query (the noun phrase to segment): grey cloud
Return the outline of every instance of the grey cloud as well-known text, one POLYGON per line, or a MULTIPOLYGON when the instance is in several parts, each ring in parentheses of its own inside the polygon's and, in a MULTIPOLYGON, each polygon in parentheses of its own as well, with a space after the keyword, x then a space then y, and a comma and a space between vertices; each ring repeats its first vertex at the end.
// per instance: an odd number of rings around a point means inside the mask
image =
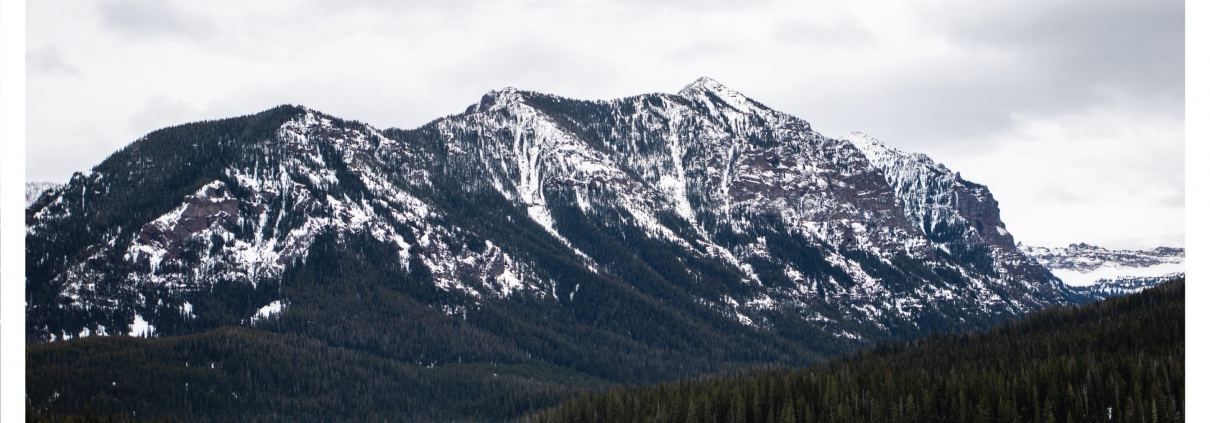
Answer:
POLYGON ((475 4, 492 4, 491 0, 458 0, 436 1, 414 0, 311 0, 305 3, 311 8, 338 10, 364 9, 379 12, 396 12, 412 10, 453 10, 475 4))
POLYGON ((1179 186, 1181 190, 1179 195, 1173 195, 1165 197, 1160 203, 1161 206, 1166 207, 1184 209, 1185 206, 1184 185, 1183 181, 1179 186))
MULTIPOLYGON (((582 55, 572 49, 543 42, 539 40, 526 39, 478 54, 472 54, 447 67, 432 73, 431 79, 452 88, 465 86, 468 81, 475 81, 493 90, 511 86, 521 89, 573 97, 582 96, 591 90, 584 87, 608 85, 618 76, 613 64, 582 55)), ((479 98, 473 97, 472 102, 479 98)))
MULTIPOLYGON (((900 149, 922 152, 950 163, 961 156, 998 155, 1003 143, 1033 137, 1028 122, 1067 125, 1062 116, 1093 114, 1102 106, 1123 120, 1104 120, 1107 133, 1082 136, 1083 140, 1118 140, 1134 126, 1165 129, 1184 123, 1184 10, 1180 1, 1091 0, 988 2, 930 0, 876 12, 842 1, 808 5, 692 0, 593 2, 455 0, 446 2, 370 0, 306 0, 273 5, 246 1, 98 0, 87 13, 70 13, 75 3, 31 2, 30 46, 62 46, 28 51, 29 74, 79 75, 73 78, 30 78, 29 95, 39 107, 29 108, 28 173, 35 180, 60 180, 91 165, 145 131, 188 121, 254 113, 282 103, 303 104, 341 117, 363 120, 379 127, 414 127, 440 116, 461 111, 488 90, 509 86, 583 99, 608 98, 654 91, 673 92, 700 75, 710 75, 774 108, 800 116, 829 136, 859 129, 900 149), (147 103, 114 102, 109 108, 104 98, 124 93, 147 103), (171 91, 172 84, 188 84, 189 89, 171 91), (178 69, 205 70, 182 75, 178 69)), ((1152 131, 1163 149, 1137 144, 1149 153, 1106 155, 1099 171, 1117 179, 1064 181, 1065 167, 981 181, 1001 195, 1007 215, 1011 200, 996 187, 1012 183, 1045 187, 1053 180, 1063 189, 1044 192, 1047 202, 1078 206, 1099 198, 1087 187, 1108 187, 1129 200, 1167 210, 1184 207, 1184 183, 1179 133, 1152 131)), ((1020 188, 1022 209, 1038 203, 1035 190, 1020 188)), ((1148 231, 1167 234, 1175 223, 1148 231)), ((1060 166, 1070 166, 1078 157, 1064 157, 1060 166)), ((1079 156, 1079 147, 1059 152, 1079 156)))
POLYGON ((73 172, 88 170, 131 140, 118 141, 108 135, 104 129, 90 122, 80 123, 68 123, 56 122, 55 124, 47 123, 30 123, 26 143, 26 180, 39 181, 65 182, 73 172), (71 139, 71 143, 56 142, 64 139, 71 139))
POLYGON ((743 9, 749 9, 753 7, 771 3, 771 0, 755 0, 742 2, 730 0, 624 0, 624 2, 642 8, 647 9, 653 6, 675 9, 691 12, 696 12, 707 11, 708 9, 721 10, 725 11, 743 9))
POLYGON ((873 34, 854 19, 849 18, 835 21, 823 22, 785 21, 777 24, 773 32, 775 39, 781 42, 804 46, 811 49, 846 49, 859 48, 869 45, 874 39, 873 34))
POLYGON ((879 134, 899 147, 921 151, 927 148, 992 149, 990 134, 1010 130, 1018 117, 1071 114, 1110 104, 1154 114, 1159 112, 1179 119, 1184 114, 1184 5, 1178 1, 1125 0, 1052 2, 1042 0, 1021 2, 952 2, 917 8, 921 28, 963 50, 952 56, 922 57, 906 68, 881 70, 879 79, 860 81, 860 86, 807 88, 832 99, 828 104, 807 100, 788 100, 810 112, 821 128, 831 128, 836 133, 858 130, 879 134))
POLYGON ((417 0, 306 0, 291 4, 293 11, 310 17, 317 16, 331 17, 345 15, 361 15, 368 14, 400 20, 398 27, 380 29, 408 31, 414 17, 421 14, 449 19, 481 13, 481 9, 500 3, 492 0, 449 0, 439 1, 417 0))
POLYGON ((256 113, 283 104, 303 105, 341 118, 361 121, 383 129, 390 127, 412 128, 445 115, 461 112, 470 104, 476 101, 488 89, 463 95, 453 94, 434 97, 430 93, 401 90, 398 86, 383 85, 371 80, 337 80, 315 76, 301 76, 276 81, 272 83, 244 86, 228 95, 212 102, 200 113, 199 118, 214 119, 256 113))
POLYGON ((1096 198, 1093 192, 1081 191, 1075 191, 1069 186, 1056 181, 1044 186, 1036 189, 1035 194, 1039 200, 1048 200, 1063 203, 1070 203, 1072 204, 1088 202, 1096 198))
POLYGON ((591 98, 582 87, 587 80, 606 86, 613 83, 617 76, 613 68, 590 57, 582 57, 572 50, 528 39, 480 52, 459 51, 460 56, 438 63, 430 63, 429 68, 415 78, 425 84, 385 84, 373 78, 349 78, 335 79, 321 75, 295 75, 268 83, 245 86, 233 91, 230 95, 212 102, 198 115, 203 118, 215 118, 255 113, 279 104, 300 104, 344 118, 359 120, 381 128, 391 127, 412 128, 445 115, 461 112, 490 90, 509 87, 581 98, 591 98))
POLYGON ((1135 198, 1150 198, 1167 207, 1184 208, 1186 185, 1183 152, 1170 152, 1140 151, 1139 159, 1124 165, 1109 166, 1099 172, 1100 183, 1122 187, 1135 198))
POLYGON ((48 46, 28 50, 26 53, 26 75, 33 75, 38 74, 53 75, 78 76, 82 74, 79 69, 64 60, 60 51, 56 46, 48 46))
POLYGON ((1080 240, 1086 242, 1106 248, 1119 249, 1138 250, 1151 249, 1159 246, 1176 247, 1181 248, 1185 247, 1185 233, 1182 231, 1176 231, 1158 232, 1144 236, 1129 236, 1109 231, 1105 231, 1093 237, 1097 239, 1080 240))
MULTIPOLYGON (((784 90, 787 96, 777 100, 776 104, 786 104, 823 133, 836 136, 852 131, 863 131, 907 151, 935 151, 942 148, 965 150, 989 150, 996 146, 972 144, 972 140, 988 140, 988 135, 1009 129, 1015 122, 1011 109, 1004 108, 1007 104, 1024 102, 1021 91, 1014 88, 1018 85, 992 80, 972 70, 965 79, 956 78, 951 74, 928 68, 890 70, 878 81, 859 80, 857 86, 829 81, 790 81, 791 88, 784 90)), ((829 64, 842 67, 847 64, 829 64)))
POLYGON ((146 133, 161 128, 181 124, 197 119, 200 113, 198 109, 183 101, 172 99, 162 94, 154 96, 147 101, 143 109, 135 113, 128 121, 128 127, 139 133, 146 133))
POLYGON ((680 60, 699 60, 730 56, 742 51, 742 47, 733 40, 722 36, 703 36, 695 39, 689 43, 668 53, 668 57, 680 60))
MULTIPOLYGON (((753 0, 741 2, 730 0, 621 0, 606 2, 569 2, 562 0, 528 0, 511 4, 514 8, 510 12, 530 12, 538 10, 560 10, 572 12, 578 11, 611 9, 615 6, 621 6, 613 10, 617 15, 599 17, 603 19, 634 19, 639 16, 647 17, 655 13, 665 14, 674 19, 690 19, 695 15, 714 12, 745 12, 772 4, 773 0, 753 0)), ((368 11, 406 17, 410 12, 437 12, 456 17, 482 13, 486 9, 498 9, 501 2, 492 0, 449 0, 443 1, 409 0, 310 0, 305 3, 307 8, 341 14, 355 12, 368 11)), ((519 19, 519 24, 524 25, 525 19, 519 19)))
POLYGON ((168 35, 202 39, 214 34, 217 25, 210 17, 182 9, 180 3, 168 0, 108 0, 96 4, 104 26, 116 32, 136 37, 142 37, 168 35))
POLYGON ((1184 85, 1184 3, 1178 0, 1092 0, 1055 2, 1039 0, 986 6, 993 3, 972 2, 957 6, 958 13, 928 13, 927 24, 939 26, 948 37, 960 43, 989 47, 1015 55, 1025 71, 1036 74, 1030 85, 1017 87, 1029 92, 1029 104, 1012 104, 1018 108, 1048 113, 1058 108, 1077 108, 1093 103, 1119 100, 1140 102, 1142 107, 1172 109, 1172 113, 1183 113, 1184 85))

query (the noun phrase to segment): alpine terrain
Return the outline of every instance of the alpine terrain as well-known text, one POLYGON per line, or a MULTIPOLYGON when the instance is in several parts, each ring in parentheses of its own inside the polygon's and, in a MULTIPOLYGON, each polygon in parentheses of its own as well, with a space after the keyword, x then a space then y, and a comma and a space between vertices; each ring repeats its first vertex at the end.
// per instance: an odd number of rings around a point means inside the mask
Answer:
MULTIPOLYGON (((531 381, 578 380, 587 383, 653 382, 764 363, 802 365, 882 341, 911 338, 936 330, 989 327, 1011 316, 1085 300, 1017 246, 988 187, 969 181, 924 155, 902 152, 858 132, 835 139, 816 132, 803 120, 769 108, 708 78, 700 78, 674 94, 647 94, 607 101, 584 101, 510 88, 489 92, 465 110, 413 129, 381 129, 300 106, 281 106, 253 115, 173 126, 150 133, 65 184, 50 186, 27 207, 27 343, 40 344, 99 335, 190 339, 173 344, 88 343, 94 348, 162 348, 264 338, 268 349, 327 348, 433 372, 470 365, 511 366, 531 381)), ((72 382, 49 377, 28 398, 35 409, 56 410, 72 382)), ((234 407, 250 400, 231 373, 232 394, 214 400, 234 407)))
POLYGON ((1163 282, 1184 276, 1185 252, 1183 248, 1158 247, 1150 250, 1113 250, 1082 243, 1057 248, 1018 246, 1026 254, 1042 264, 1074 290, 1098 298, 1134 293, 1163 282))

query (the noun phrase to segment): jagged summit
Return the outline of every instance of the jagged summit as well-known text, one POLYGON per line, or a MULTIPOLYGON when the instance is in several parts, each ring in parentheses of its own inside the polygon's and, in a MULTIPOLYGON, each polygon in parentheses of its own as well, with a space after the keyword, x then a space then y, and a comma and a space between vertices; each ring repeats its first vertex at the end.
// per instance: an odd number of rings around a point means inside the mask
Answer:
POLYGON ((466 113, 474 113, 510 107, 520 103, 528 92, 511 86, 496 90, 491 90, 484 94, 478 102, 469 106, 466 110, 466 113))
POLYGON ((680 92, 677 93, 680 95, 685 95, 689 92, 696 91, 708 91, 718 93, 733 93, 734 91, 728 88, 716 80, 707 76, 703 76, 684 86, 680 92))
MULTIPOLYGON (((735 90, 731 89, 714 79, 704 76, 685 86, 674 96, 705 106, 715 118, 730 121, 742 120, 744 116, 756 116, 768 122, 790 122, 799 127, 810 129, 810 124, 797 118, 775 111, 735 90)), ((512 107, 536 98, 558 102, 604 105, 626 103, 636 98, 628 98, 588 101, 571 99, 555 95, 523 90, 513 87, 506 87, 499 90, 491 90, 484 94, 478 102, 467 107, 464 113, 475 113, 512 107)), ((664 96, 668 94, 650 94, 648 98, 664 96)), ((550 111, 544 108, 539 113, 546 113, 550 111)))
POLYGON ((768 118, 772 118, 774 114, 772 110, 763 105, 709 77, 703 76, 681 89, 676 95, 689 99, 699 101, 712 106, 720 101, 727 106, 743 114, 756 114, 768 118))
POLYGON ((853 131, 841 137, 842 138, 855 143, 871 144, 886 149, 893 149, 887 146, 882 142, 860 131, 853 131))
MULTIPOLYGON (((927 155, 920 153, 916 153, 906 152, 887 145, 881 141, 863 132, 857 131, 853 131, 839 138, 850 142, 860 149, 872 160, 876 161, 889 155, 893 156, 910 158, 930 166, 934 165, 934 161, 927 155)), ((936 165, 944 169, 944 165, 936 164, 936 165)))

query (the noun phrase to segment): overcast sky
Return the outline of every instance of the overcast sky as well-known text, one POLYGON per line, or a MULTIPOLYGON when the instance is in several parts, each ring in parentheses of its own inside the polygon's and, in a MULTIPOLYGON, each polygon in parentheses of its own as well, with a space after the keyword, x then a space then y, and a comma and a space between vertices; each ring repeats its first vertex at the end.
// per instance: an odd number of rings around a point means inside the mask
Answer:
POLYGON ((85 171, 144 133, 171 124, 254 113, 279 104, 303 104, 334 115, 383 127, 410 128, 463 109, 489 90, 510 86, 583 99, 606 99, 651 92, 674 92, 700 76, 709 76, 769 106, 802 117, 827 136, 861 131, 901 150, 924 153, 993 190, 1010 231, 1026 244, 1053 246, 1082 241, 1120 249, 1184 245, 1184 3, 1170 0, 980 1, 751 1, 614 1, 274 1, 62 0, 27 2, 27 178, 32 181, 66 181, 74 171, 85 171))

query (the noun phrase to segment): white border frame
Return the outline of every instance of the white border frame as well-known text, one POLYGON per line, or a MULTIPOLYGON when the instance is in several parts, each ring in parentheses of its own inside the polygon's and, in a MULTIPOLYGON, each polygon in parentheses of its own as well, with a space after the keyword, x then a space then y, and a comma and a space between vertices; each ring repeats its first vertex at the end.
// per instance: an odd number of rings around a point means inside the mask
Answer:
POLYGON ((25 105, 25 2, 21 0, 0 0, 0 347, 0 420, 16 422, 25 420, 25 375, 24 332, 25 322, 24 289, 24 269, 25 105))

